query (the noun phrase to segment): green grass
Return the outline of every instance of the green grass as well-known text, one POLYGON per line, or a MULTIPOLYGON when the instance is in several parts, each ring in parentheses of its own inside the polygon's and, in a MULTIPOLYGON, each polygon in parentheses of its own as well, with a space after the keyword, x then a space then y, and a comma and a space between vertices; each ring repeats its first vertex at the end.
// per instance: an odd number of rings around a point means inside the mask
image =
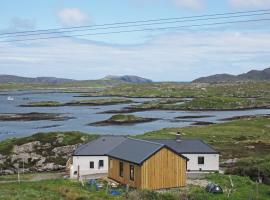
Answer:
POLYGON ((231 176, 232 181, 234 186, 232 190, 231 184, 230 180, 228 175, 215 174, 211 174, 207 176, 207 179, 212 182, 218 184, 223 188, 224 192, 223 194, 210 194, 205 191, 201 188, 197 187, 191 187, 190 191, 193 195, 194 199, 199 200, 228 200, 226 199, 241 200, 248 199, 251 197, 254 199, 261 200, 265 200, 270 199, 270 187, 266 185, 262 184, 259 184, 258 189, 258 194, 257 191, 257 184, 249 179, 248 177, 235 176, 231 176), (230 194, 229 199, 228 196, 229 190, 230 188, 232 192, 230 194))
POLYGON ((213 84, 204 84, 182 83, 158 83, 136 84, 127 84, 117 85, 113 87, 105 89, 97 94, 104 95, 126 96, 131 97, 176 97, 192 97, 196 98, 201 97, 215 97, 219 96, 226 97, 234 97, 245 98, 249 97, 264 98, 270 98, 270 92, 269 94, 270 86, 270 82, 250 82, 246 83, 235 83, 213 84))
MULTIPOLYGON (((88 185, 82 187, 81 184, 75 181, 64 179, 56 179, 54 180, 45 180, 32 182, 10 183, 0 183, 0 199, 15 200, 33 200, 37 199, 46 200, 60 200, 64 199, 71 200, 77 200, 81 199, 90 200, 103 200, 107 199, 110 200, 115 199, 124 200, 124 194, 119 196, 114 196, 106 194, 106 185, 101 191, 91 191, 88 185)), ((188 198, 190 200, 227 200, 228 191, 231 187, 230 180, 228 175, 214 174, 210 174, 205 178, 209 181, 219 184, 224 189, 224 194, 217 194, 217 195, 208 193, 201 187, 189 185, 186 187, 179 190, 173 190, 162 193, 146 190, 130 190, 129 197, 128 199, 133 200, 141 199, 142 200, 183 200, 188 198)), ((259 200, 265 200, 270 198, 270 187, 263 184, 259 184, 258 189, 258 197, 257 194, 257 184, 246 177, 231 176, 234 186, 229 199, 238 200, 248 199, 250 197, 259 200)), ((123 191, 121 187, 119 191, 123 191)))
POLYGON ((136 121, 142 119, 143 119, 143 118, 135 116, 136 115, 130 115, 116 114, 118 115, 114 115, 108 120, 116 122, 131 122, 136 121))
POLYGON ((269 107, 270 105, 270 100, 254 99, 241 98, 229 97, 207 97, 203 98, 196 98, 190 101, 191 102, 186 102, 177 106, 173 106, 173 108, 176 108, 188 110, 222 110, 239 109, 256 108, 265 107, 269 107))
POLYGON ((181 132, 184 138, 199 138, 212 145, 221 153, 221 159, 236 158, 250 157, 251 156, 257 157, 267 156, 270 151, 270 118, 260 117, 253 119, 244 119, 223 123, 206 126, 196 126, 181 128, 168 128, 143 134, 136 137, 143 138, 163 138, 174 138, 177 132, 181 132), (249 148, 249 146, 253 146, 254 148, 249 148))
POLYGON ((65 199, 72 200, 80 200, 78 199, 87 200, 95 200, 114 199, 113 197, 106 194, 104 190, 96 192, 90 192, 88 187, 82 187, 79 183, 69 180, 59 179, 54 180, 47 180, 32 182, 10 183, 6 183, 4 184, 0 183, 0 199, 13 200, 34 200, 38 199, 43 200, 61 200, 65 199))
POLYGON ((56 101, 47 101, 33 102, 29 102, 29 103, 25 105, 21 105, 21 106, 26 107, 47 107, 66 106, 93 106, 106 105, 110 105, 127 103, 131 103, 133 101, 128 99, 122 98, 104 98, 106 99, 102 99, 78 100, 70 101, 72 102, 63 103, 56 101))
POLYGON ((131 108, 136 109, 154 109, 177 110, 223 110, 242 109, 259 108, 270 107, 270 100, 256 99, 239 98, 233 97, 201 97, 199 98, 195 98, 190 101, 186 101, 179 99, 164 99, 148 101, 140 104, 132 106, 131 108))

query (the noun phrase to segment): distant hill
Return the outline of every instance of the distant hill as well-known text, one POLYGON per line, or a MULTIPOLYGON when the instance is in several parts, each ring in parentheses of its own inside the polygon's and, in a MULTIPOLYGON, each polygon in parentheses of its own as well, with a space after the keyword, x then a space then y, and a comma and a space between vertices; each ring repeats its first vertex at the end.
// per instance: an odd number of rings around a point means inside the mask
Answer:
POLYGON ((130 75, 118 76, 114 76, 111 75, 104 77, 103 80, 117 80, 126 82, 131 83, 151 83, 152 81, 152 80, 144 78, 137 76, 130 75))
POLYGON ((64 83, 73 82, 76 80, 60 78, 52 77, 41 77, 33 78, 25 77, 10 75, 0 75, 0 83, 38 83, 57 84, 64 83))
POLYGON ((122 76, 106 76, 105 78, 97 80, 83 80, 79 81, 79 80, 60 78, 52 77, 38 77, 34 78, 24 77, 12 75, 0 75, 0 84, 3 83, 16 83, 35 84, 55 84, 70 83, 91 82, 95 82, 108 85, 108 84, 125 83, 148 83, 153 82, 149 79, 146 79, 141 77, 128 75, 122 76))
POLYGON ((237 75, 225 74, 218 74, 205 77, 203 77, 196 79, 193 81, 191 82, 198 83, 213 83, 232 82, 236 82, 255 81, 269 81, 270 79, 270 68, 267 68, 263 70, 252 70, 246 73, 241 74, 237 75))

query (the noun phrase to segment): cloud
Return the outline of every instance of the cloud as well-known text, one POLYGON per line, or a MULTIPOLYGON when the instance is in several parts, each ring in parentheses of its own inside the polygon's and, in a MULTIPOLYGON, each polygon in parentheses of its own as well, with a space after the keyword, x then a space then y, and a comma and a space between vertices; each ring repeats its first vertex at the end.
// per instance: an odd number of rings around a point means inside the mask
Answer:
POLYGON ((90 19, 88 15, 79 9, 77 8, 66 8, 64 9, 59 11, 58 13, 58 17, 61 23, 66 26, 73 26, 89 24, 90 23, 90 19))
POLYGON ((174 4, 178 5, 177 6, 189 9, 196 10, 201 10, 204 6, 204 1, 202 0, 172 0, 174 4))
POLYGON ((229 73, 238 74, 253 69, 261 69, 269 67, 270 59, 270 34, 267 32, 263 33, 253 32, 240 33, 235 31, 225 32, 205 32, 200 31, 196 32, 184 32, 159 36, 143 44, 131 45, 114 45, 91 42, 83 40, 67 39, 67 38, 29 42, 30 45, 20 45, 0 43, 0 74, 15 74, 27 76, 54 76, 81 79, 94 79, 102 77, 109 74, 121 75, 126 74, 133 74, 153 79, 159 81, 188 81, 198 77, 218 73, 229 73))
POLYGON ((264 8, 268 6, 270 6, 270 0, 228 0, 230 5, 235 8, 253 8, 255 7, 260 8, 264 8))

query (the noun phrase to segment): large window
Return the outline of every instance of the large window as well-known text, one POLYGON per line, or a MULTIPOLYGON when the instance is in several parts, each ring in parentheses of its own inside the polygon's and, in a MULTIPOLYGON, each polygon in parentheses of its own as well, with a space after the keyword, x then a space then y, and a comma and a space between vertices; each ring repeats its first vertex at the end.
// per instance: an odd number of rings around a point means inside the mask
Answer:
POLYGON ((203 165, 204 163, 204 157, 200 156, 199 158, 198 156, 198 164, 203 165))
POLYGON ((123 177, 124 173, 123 169, 124 171, 124 167, 123 164, 124 166, 123 162, 120 161, 119 164, 119 176, 122 177, 123 177))
POLYGON ((130 165, 130 180, 134 181, 134 165, 130 165))
POLYGON ((90 161, 90 168, 93 169, 94 167, 94 161, 90 161))

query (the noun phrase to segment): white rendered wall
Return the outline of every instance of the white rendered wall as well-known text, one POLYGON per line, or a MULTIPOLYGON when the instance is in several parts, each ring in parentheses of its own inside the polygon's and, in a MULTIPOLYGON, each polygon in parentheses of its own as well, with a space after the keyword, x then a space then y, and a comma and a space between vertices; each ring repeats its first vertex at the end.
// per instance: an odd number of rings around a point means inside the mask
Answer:
POLYGON ((73 163, 70 169, 70 176, 71 178, 75 178, 78 176, 73 174, 75 173, 73 172, 78 171, 78 165, 80 170, 80 175, 87 175, 103 173, 108 173, 108 157, 106 156, 73 156, 73 163), (104 166, 103 168, 99 168, 99 160, 104 160, 104 166), (94 163, 94 167, 92 170, 90 167, 90 162, 93 161, 94 163))
POLYGON ((190 160, 187 163, 187 170, 190 171, 200 171, 201 168, 201 171, 219 171, 219 154, 184 154, 182 155, 186 157, 190 160), (198 164, 198 157, 204 157, 204 164, 198 164))

